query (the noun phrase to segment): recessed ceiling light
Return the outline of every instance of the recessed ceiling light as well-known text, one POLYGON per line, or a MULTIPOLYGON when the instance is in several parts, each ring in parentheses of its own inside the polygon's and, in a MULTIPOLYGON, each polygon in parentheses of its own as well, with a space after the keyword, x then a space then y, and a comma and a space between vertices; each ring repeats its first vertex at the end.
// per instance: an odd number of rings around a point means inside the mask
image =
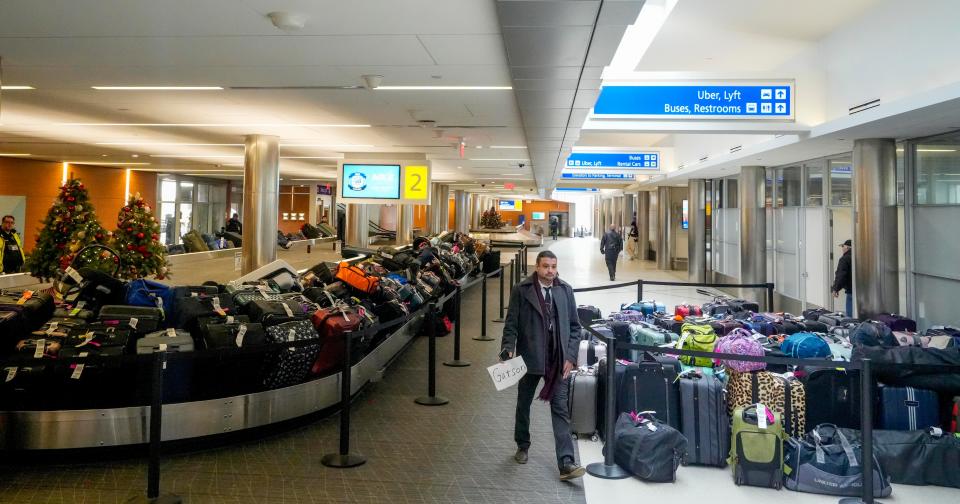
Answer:
POLYGON ((136 158, 140 157, 139 156, 139 154, 132 154, 131 157, 136 158))
POLYGON ((119 91, 205 91, 222 90, 225 88, 218 86, 92 86, 92 89, 96 90, 119 91))
POLYGON ((4 86, 0 86, 0 90, 34 90, 35 88, 31 86, 25 85, 2 85, 4 86))
POLYGON ((457 166, 458 171, 460 169, 462 169, 462 166, 457 166))
POLYGON ((101 154, 101 157, 108 157, 108 154, 101 154))
POLYGON ((280 159, 325 159, 338 160, 344 158, 341 156, 281 156, 280 159))
POLYGON ((242 158, 245 156, 235 155, 200 155, 178 154, 156 154, 149 157, 158 158, 242 158))
POLYGON ((513 90, 512 86, 379 86, 375 88, 377 91, 384 90, 394 90, 398 91, 409 90, 460 90, 464 91, 471 90, 513 90))
POLYGON ((484 148, 480 145, 476 145, 475 148, 477 149, 481 149, 484 148))
POLYGON ((329 148, 339 147, 358 148, 373 148, 375 145, 367 144, 322 144, 300 143, 284 143, 278 145, 281 147, 306 147, 329 148))
POLYGON ((0 156, 7 157, 27 157, 32 155, 33 154, 25 153, 0 153, 0 156))
POLYGON ((101 142, 94 145, 119 146, 199 146, 242 146, 245 144, 229 143, 192 143, 170 142, 101 142))
POLYGON ((370 124, 330 124, 308 123, 72 123, 68 122, 66 123, 54 123, 54 125, 61 126, 104 127, 231 127, 252 128, 261 127, 304 127, 327 128, 371 128, 370 124))
POLYGON ((469 161, 521 161, 526 162, 530 160, 523 158, 470 158, 469 161))
POLYGON ((527 149, 527 146, 521 145, 492 145, 488 148, 495 149, 527 149))

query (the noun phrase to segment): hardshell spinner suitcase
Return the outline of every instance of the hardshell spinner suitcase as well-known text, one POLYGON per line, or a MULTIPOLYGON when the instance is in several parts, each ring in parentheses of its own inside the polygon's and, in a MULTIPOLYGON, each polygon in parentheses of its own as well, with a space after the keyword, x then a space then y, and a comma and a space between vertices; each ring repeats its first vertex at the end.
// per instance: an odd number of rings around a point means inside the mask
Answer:
POLYGON ((681 431, 688 440, 686 464, 723 467, 727 464, 726 459, 729 453, 730 431, 730 420, 727 410, 723 384, 717 379, 711 376, 697 377, 689 377, 683 376, 679 381, 682 427, 681 431))
POLYGON ((604 342, 598 341, 593 338, 589 337, 580 341, 578 350, 577 367, 581 367, 591 366, 603 359, 607 357, 607 346, 604 342))
MULTIPOLYGON (((163 400, 171 402, 183 402, 191 399, 194 368, 194 359, 177 359, 167 363, 167 367, 163 376, 163 400)), ((194 341, 191 335, 185 331, 171 328, 150 333, 137 340, 135 345, 137 354, 151 354, 155 352, 194 352, 194 341)), ((148 400, 152 394, 152 382, 153 378, 150 366, 140 366, 137 370, 137 395, 139 400, 148 400)))
POLYGON ((148 354, 161 351, 190 352, 194 350, 194 342, 192 336, 185 331, 171 328, 166 330, 153 332, 148 334, 136 341, 136 354, 148 354))
POLYGON ((933 391, 908 387, 892 387, 886 386, 880 388, 879 417, 879 428, 889 430, 922 430, 931 427, 939 427, 940 422, 938 394, 933 391))
POLYGON ((645 361, 624 366, 622 375, 618 365, 617 408, 617 413, 651 411, 655 412, 658 418, 677 429, 681 428, 680 417, 680 401, 675 369, 669 369, 661 363, 648 354, 644 354, 640 357, 645 361))
POLYGON ((299 290, 298 278, 299 274, 297 270, 284 260, 278 259, 251 272, 231 282, 230 285, 239 285, 244 283, 265 281, 269 280, 275 282, 282 292, 287 292, 295 290, 299 290))
POLYGON ((568 382, 568 407, 572 432, 576 435, 582 435, 597 441, 597 410, 600 403, 597 396, 598 386, 597 369, 595 365, 590 367, 581 367, 571 373, 568 382))
MULTIPOLYGON (((359 331, 363 325, 363 318, 355 308, 339 306, 317 310, 312 317, 312 324, 323 340, 323 346, 312 364, 310 371, 313 375, 318 375, 339 370, 342 364, 344 347, 348 332, 359 331)), ((352 336, 351 359, 355 363, 363 357, 363 351, 366 344, 359 336, 352 336)))

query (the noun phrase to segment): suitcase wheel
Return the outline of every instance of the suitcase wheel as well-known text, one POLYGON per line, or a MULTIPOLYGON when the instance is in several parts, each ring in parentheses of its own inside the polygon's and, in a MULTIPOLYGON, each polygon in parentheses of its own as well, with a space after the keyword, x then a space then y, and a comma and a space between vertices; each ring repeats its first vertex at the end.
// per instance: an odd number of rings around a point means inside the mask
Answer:
POLYGON ((597 433, 595 433, 590 437, 591 441, 596 442, 600 441, 599 440, 599 437, 597 433))
POLYGON ((734 480, 734 481, 737 486, 741 486, 743 484, 742 473, 740 466, 739 466, 735 469, 734 480))
POLYGON ((782 482, 780 481, 776 481, 774 484, 773 488, 777 490, 781 490, 782 484, 782 482))

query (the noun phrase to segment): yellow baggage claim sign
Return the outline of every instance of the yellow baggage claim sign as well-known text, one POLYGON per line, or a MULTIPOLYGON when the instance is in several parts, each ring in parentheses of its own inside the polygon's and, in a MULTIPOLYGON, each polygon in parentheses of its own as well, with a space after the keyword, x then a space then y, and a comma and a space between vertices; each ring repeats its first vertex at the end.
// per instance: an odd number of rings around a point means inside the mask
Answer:
POLYGON ((375 204, 409 203, 418 204, 430 204, 431 184, 431 167, 429 161, 355 160, 344 160, 339 162, 338 177, 339 196, 344 203, 375 204))

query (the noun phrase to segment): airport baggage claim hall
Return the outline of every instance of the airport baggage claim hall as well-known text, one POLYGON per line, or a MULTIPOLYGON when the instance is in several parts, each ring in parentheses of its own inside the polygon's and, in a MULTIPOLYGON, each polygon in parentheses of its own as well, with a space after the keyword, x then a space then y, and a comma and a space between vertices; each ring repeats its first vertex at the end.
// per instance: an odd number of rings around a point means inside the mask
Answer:
POLYGON ((960 3, 950 0, 725 0, 5 0, 0 8, 0 503, 581 503, 775 500, 784 503, 960 503, 960 144, 960 3))

